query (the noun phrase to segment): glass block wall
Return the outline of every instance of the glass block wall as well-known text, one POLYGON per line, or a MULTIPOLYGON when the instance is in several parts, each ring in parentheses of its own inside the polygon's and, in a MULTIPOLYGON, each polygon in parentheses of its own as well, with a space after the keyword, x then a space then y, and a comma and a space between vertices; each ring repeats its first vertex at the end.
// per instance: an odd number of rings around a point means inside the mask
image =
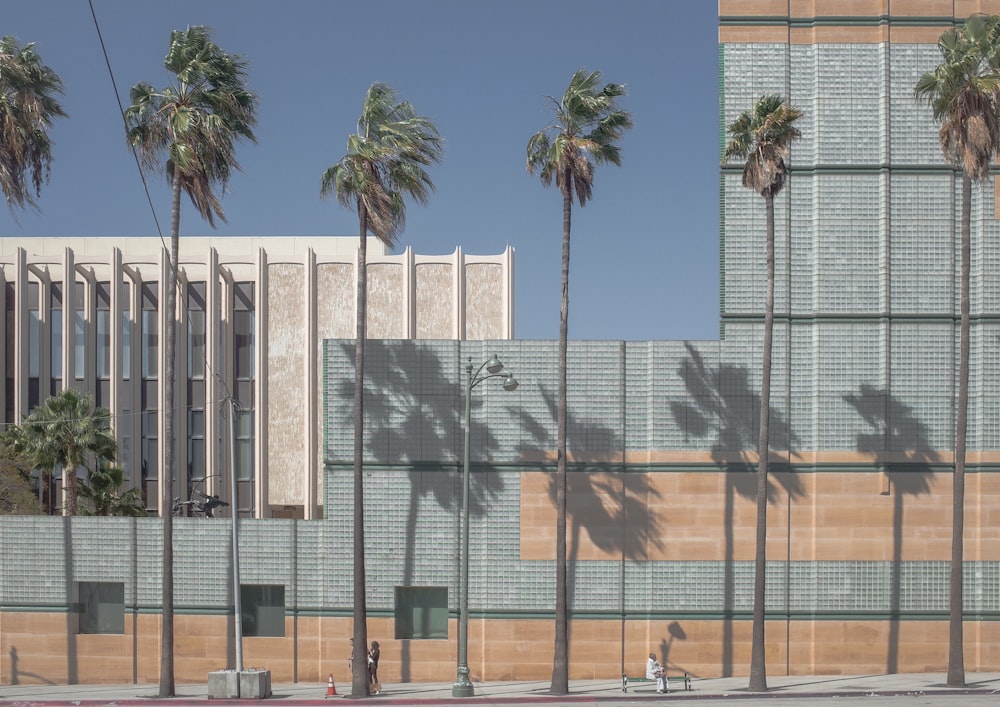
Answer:
MULTIPOLYGON (((789 180, 776 199, 775 384, 791 392, 786 400, 776 390, 772 400, 789 417, 794 441, 811 451, 851 448, 858 437, 851 423, 860 399, 881 396, 906 423, 889 428, 888 447, 948 450, 952 447, 957 347, 961 180, 943 161, 938 142, 938 128, 927 105, 913 98, 917 79, 941 61, 935 40, 952 19, 931 17, 879 15, 872 4, 855 4, 859 17, 808 17, 793 16, 746 19, 723 13, 720 52, 720 154, 727 138, 726 127, 764 93, 778 93, 805 113, 797 124, 802 133, 791 149, 789 180), (725 42, 727 27, 739 27, 741 35, 725 42)), ((763 321, 766 234, 763 198, 741 186, 741 164, 724 164, 721 172, 722 360, 733 343, 746 350, 763 321)), ((1000 449, 994 425, 984 413, 997 407, 995 391, 988 389, 995 352, 989 336, 1000 316, 996 273, 1000 255, 1000 223, 995 217, 993 176, 973 188, 971 308, 973 333, 969 449, 1000 449)), ((753 377, 753 356, 742 359, 753 377)), ((732 13, 740 12, 738 3, 723 3, 732 13)))

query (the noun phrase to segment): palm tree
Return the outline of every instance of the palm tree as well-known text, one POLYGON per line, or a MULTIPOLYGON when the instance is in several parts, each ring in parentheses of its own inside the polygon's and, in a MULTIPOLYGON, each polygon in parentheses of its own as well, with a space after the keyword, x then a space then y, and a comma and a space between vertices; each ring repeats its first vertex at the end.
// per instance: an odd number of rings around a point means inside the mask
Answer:
POLYGON ((766 571, 766 521, 768 494, 769 427, 775 276, 774 197, 783 188, 787 174, 786 158, 791 144, 801 134, 794 124, 803 112, 790 106, 779 95, 763 95, 751 109, 744 112, 727 128, 731 138, 725 149, 724 157, 726 161, 733 158, 746 159, 741 182, 745 187, 759 193, 766 202, 766 278, 761 387, 758 439, 758 463, 756 493, 757 514, 752 638, 749 689, 753 691, 767 691, 764 630, 766 571))
POLYGON ((13 446, 39 470, 50 473, 58 466, 62 466, 66 493, 65 514, 71 516, 77 515, 78 503, 77 471, 90 458, 96 459, 95 469, 103 463, 114 461, 117 453, 117 446, 110 424, 109 410, 94 407, 93 398, 71 388, 51 397, 42 405, 35 408, 13 434, 13 446))
POLYGON ((355 410, 354 431, 353 504, 354 510, 353 645, 352 695, 368 696, 365 563, 364 548, 363 469, 364 399, 363 395, 367 300, 366 267, 368 233, 391 247, 405 224, 405 195, 424 205, 435 186, 424 168, 442 159, 442 142, 436 127, 429 118, 417 115, 409 101, 398 101, 394 89, 382 83, 373 83, 366 93, 356 131, 348 137, 346 154, 323 173, 321 181, 321 197, 334 195, 344 208, 356 209, 359 219, 354 398, 355 410))
POLYGON ((1000 16, 972 15, 962 27, 951 29, 942 34, 938 43, 943 61, 934 70, 921 76, 915 88, 915 97, 928 101, 936 121, 940 122, 939 141, 946 162, 962 174, 960 309, 960 341, 954 460, 953 497, 953 533, 951 549, 948 686, 965 686, 963 639, 964 478, 966 455, 970 341, 971 194, 973 181, 982 182, 988 179, 991 163, 1000 150, 1000 51, 1000 16))
POLYGON ((89 507, 81 508, 81 515, 94 516, 112 516, 145 517, 147 514, 138 489, 134 488, 123 488, 126 484, 124 470, 120 467, 107 464, 99 464, 97 469, 91 472, 86 480, 82 482, 79 491, 79 496, 89 502, 89 507))
POLYGON ((9 209, 38 206, 33 197, 40 196, 42 183, 47 181, 52 160, 51 143, 48 132, 54 118, 66 115, 54 96, 63 92, 62 82, 58 75, 42 62, 32 42, 21 48, 13 36, 4 36, 0 41, 0 189, 4 192, 9 209))
POLYGON ((242 137, 255 142, 253 130, 258 97, 246 88, 247 63, 240 57, 227 54, 211 41, 211 30, 201 25, 173 31, 164 67, 175 76, 174 82, 159 92, 143 81, 131 89, 131 105, 126 109, 127 141, 137 151, 145 168, 155 170, 163 167, 172 189, 170 259, 165 286, 166 302, 161 311, 166 320, 164 350, 165 359, 163 469, 160 481, 160 510, 163 527, 163 622, 159 697, 174 696, 173 657, 173 564, 171 503, 174 477, 174 401, 176 326, 175 316, 181 191, 186 192, 202 217, 214 227, 214 218, 226 219, 213 189, 225 190, 232 170, 239 167, 235 154, 235 142, 242 137))
POLYGON ((537 172, 545 187, 554 183, 562 195, 563 215, 560 324, 557 416, 557 447, 556 501, 557 511, 555 635, 551 695, 568 695, 568 644, 566 510, 567 350, 568 346, 569 270, 572 203, 575 195, 581 207, 592 197, 594 164, 609 163, 620 166, 621 151, 617 143, 632 123, 630 114, 618 108, 616 99, 626 94, 625 85, 609 83, 600 88, 601 74, 580 69, 573 76, 561 100, 549 96, 555 115, 551 123, 530 138, 527 147, 527 169, 530 174, 537 172))

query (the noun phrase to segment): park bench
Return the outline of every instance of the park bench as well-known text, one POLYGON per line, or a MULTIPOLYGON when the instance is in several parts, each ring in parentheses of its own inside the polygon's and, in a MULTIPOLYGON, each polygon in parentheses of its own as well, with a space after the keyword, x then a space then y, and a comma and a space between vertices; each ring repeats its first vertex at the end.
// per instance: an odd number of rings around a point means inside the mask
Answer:
MULTIPOLYGON (((665 675, 667 691, 680 688, 672 687, 672 681, 675 685, 678 681, 682 681, 683 689, 689 691, 693 689, 690 674, 686 672, 681 675, 665 675)), ((630 683, 639 684, 648 683, 655 686, 656 679, 645 678, 645 675, 631 677, 626 673, 622 673, 622 691, 627 693, 630 683)))

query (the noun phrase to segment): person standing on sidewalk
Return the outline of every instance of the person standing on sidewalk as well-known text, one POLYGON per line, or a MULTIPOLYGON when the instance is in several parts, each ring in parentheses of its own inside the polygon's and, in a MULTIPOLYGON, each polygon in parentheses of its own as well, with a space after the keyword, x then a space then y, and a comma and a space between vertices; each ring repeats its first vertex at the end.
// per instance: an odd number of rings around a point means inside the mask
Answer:
POLYGON ((368 653, 368 663, 369 681, 375 694, 378 694, 380 690, 380 685, 377 672, 380 655, 380 649, 377 641, 372 641, 370 649, 368 653))

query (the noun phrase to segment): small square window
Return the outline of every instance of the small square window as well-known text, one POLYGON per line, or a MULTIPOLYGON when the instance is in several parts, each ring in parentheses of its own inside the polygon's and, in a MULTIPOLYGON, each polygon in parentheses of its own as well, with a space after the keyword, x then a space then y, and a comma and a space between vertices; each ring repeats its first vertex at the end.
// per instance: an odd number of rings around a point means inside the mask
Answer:
POLYGON ((284 595, 285 589, 284 585, 241 585, 241 602, 242 634, 247 637, 285 637, 285 602, 284 595))
POLYGON ((396 586, 395 591, 395 639, 448 639, 448 587, 412 587, 396 586))
POLYGON ((116 582, 80 582, 78 585, 80 604, 79 634, 124 634, 124 583, 116 582))

